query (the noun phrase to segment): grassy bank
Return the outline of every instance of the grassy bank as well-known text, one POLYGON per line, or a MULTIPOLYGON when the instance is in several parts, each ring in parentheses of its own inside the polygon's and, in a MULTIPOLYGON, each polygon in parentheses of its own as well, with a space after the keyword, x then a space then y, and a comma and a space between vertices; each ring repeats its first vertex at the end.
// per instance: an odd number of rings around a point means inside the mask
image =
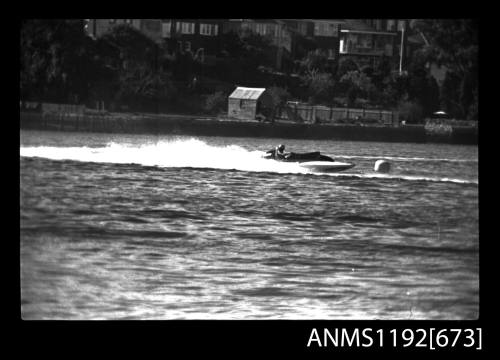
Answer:
POLYGON ((401 142, 412 142, 421 143, 430 142, 460 144, 477 144, 477 128, 455 127, 446 133, 432 133, 422 125, 389 126, 371 125, 325 124, 306 124, 285 122, 265 123, 254 121, 244 121, 211 117, 201 117, 182 115, 112 113, 78 114, 43 114, 32 112, 20 112, 20 129, 122 133, 163 134, 206 136, 254 137, 300 139, 401 142))

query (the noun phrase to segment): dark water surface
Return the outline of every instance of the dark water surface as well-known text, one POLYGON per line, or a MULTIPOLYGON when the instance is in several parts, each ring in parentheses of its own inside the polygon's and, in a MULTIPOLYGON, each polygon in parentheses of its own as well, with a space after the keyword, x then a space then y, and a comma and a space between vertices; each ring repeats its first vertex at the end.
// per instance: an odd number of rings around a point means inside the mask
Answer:
POLYGON ((476 319, 479 313, 478 163, 476 146, 358 142, 286 140, 287 149, 298 152, 318 150, 341 161, 354 162, 356 167, 339 174, 311 174, 293 164, 281 164, 259 158, 262 151, 285 140, 273 139, 147 136, 21 131, 20 167, 21 267, 22 315, 24 319, 436 319, 476 319), (374 161, 384 158, 392 162, 392 171, 386 175, 373 173, 374 161))

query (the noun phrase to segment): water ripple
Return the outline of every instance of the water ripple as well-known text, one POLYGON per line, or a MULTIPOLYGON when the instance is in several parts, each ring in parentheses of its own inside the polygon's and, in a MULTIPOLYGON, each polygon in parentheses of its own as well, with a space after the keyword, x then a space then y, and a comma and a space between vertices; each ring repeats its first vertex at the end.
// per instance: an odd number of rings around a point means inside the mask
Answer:
POLYGON ((279 139, 222 138, 178 139, 145 136, 93 134, 82 139, 83 134, 23 134, 20 161, 21 308, 23 319, 252 319, 256 318, 391 319, 413 318, 422 319, 474 319, 478 314, 479 259, 477 161, 477 151, 468 147, 409 144, 359 143, 324 141, 293 141, 289 146, 299 152, 315 149, 338 158, 351 157, 356 164, 352 172, 329 175, 302 173, 289 164, 277 169, 267 160, 261 161, 255 149, 266 149, 271 142, 283 142, 279 139), (394 171, 387 175, 373 173, 374 158, 390 158, 394 171), (197 154, 188 154, 191 148, 199 150, 197 154))

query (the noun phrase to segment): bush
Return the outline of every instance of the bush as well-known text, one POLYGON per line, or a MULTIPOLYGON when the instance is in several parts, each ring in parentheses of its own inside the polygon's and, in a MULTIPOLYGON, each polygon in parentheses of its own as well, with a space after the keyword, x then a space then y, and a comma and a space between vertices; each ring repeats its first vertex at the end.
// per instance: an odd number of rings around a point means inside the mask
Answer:
POLYGON ((339 62, 339 66, 337 72, 337 77, 340 79, 342 76, 351 71, 358 71, 359 67, 356 62, 351 59, 347 58, 346 58, 339 62))
POLYGON ((225 110, 227 105, 227 96, 224 92, 220 91, 218 91, 214 93, 207 96, 205 100, 204 110, 209 113, 212 114, 216 114, 220 112, 225 110))
POLYGON ((404 120, 408 123, 423 123, 423 113, 424 115, 423 108, 417 103, 408 101, 400 104, 399 108, 398 108, 400 120, 404 120))
POLYGON ((333 91, 335 83, 330 73, 323 73, 316 71, 311 71, 302 78, 303 82, 307 89, 308 101, 313 104, 328 104, 332 101, 333 97, 333 91))
POLYGON ((286 102, 290 97, 290 95, 286 89, 276 86, 274 86, 270 88, 269 87, 268 92, 272 99, 272 106, 275 108, 280 106, 286 103, 286 102))

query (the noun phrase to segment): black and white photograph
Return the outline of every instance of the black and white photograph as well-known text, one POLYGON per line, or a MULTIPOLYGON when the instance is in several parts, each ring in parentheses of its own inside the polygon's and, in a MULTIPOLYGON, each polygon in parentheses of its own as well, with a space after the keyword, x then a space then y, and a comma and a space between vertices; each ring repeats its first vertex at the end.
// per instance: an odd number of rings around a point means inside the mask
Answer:
POLYGON ((20 157, 20 316, 23 321, 40 320, 478 320, 480 313, 479 288, 478 119, 478 19, 375 19, 221 19, 217 18, 137 19, 32 19, 20 20, 20 157))

